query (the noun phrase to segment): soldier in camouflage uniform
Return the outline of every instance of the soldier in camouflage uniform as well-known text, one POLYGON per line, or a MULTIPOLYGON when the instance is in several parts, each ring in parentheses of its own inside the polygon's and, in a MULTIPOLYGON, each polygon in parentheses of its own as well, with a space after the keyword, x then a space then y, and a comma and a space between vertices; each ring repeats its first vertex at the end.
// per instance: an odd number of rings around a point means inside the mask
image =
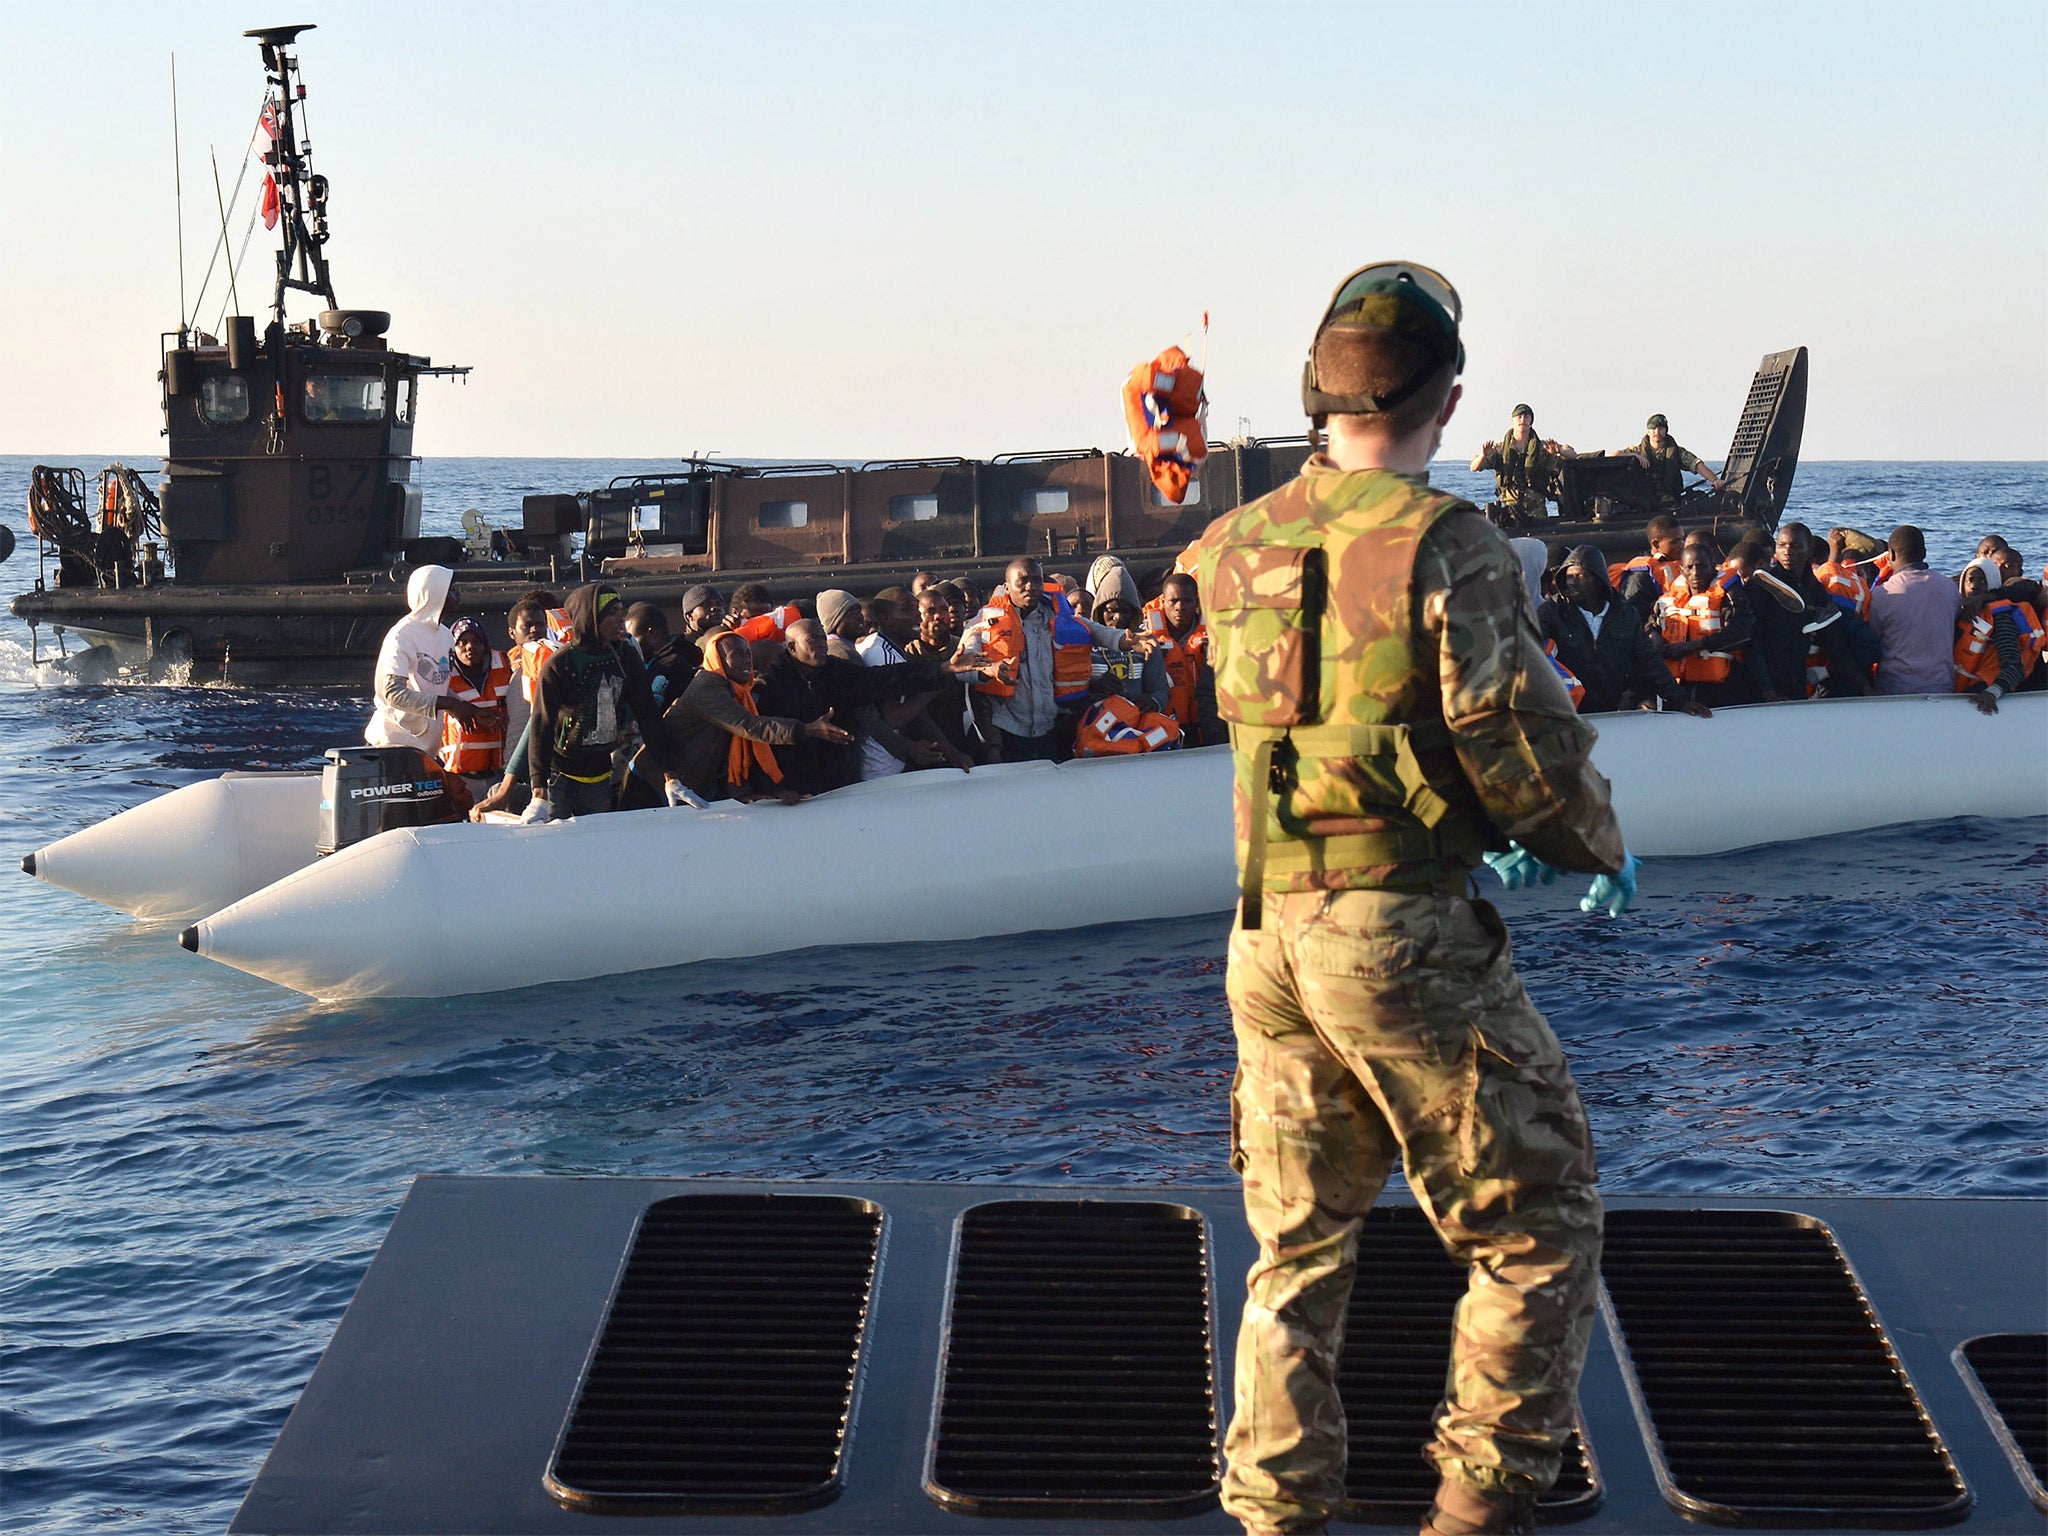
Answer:
POLYGON ((1563 443, 1538 438, 1533 431, 1533 409, 1524 403, 1513 407, 1510 429, 1499 442, 1486 442, 1469 465, 1474 473, 1492 470, 1496 478, 1496 501, 1501 510, 1502 521, 1511 526, 1544 520, 1550 485, 1560 462, 1577 457, 1574 449, 1563 443))
POLYGON ((1701 475, 1719 492, 1725 483, 1700 457, 1675 442, 1669 435, 1667 418, 1660 412, 1647 417, 1645 437, 1636 445, 1616 451, 1616 457, 1631 456, 1650 474, 1655 507, 1658 512, 1670 512, 1678 506, 1683 488, 1683 474, 1690 473, 1701 475))
POLYGON ((1463 894, 1483 850, 1509 848, 1570 870, 1615 872, 1626 858, 1605 783, 1587 757, 1594 739, 1544 655, 1514 551, 1472 505, 1428 487, 1425 470, 1459 395, 1456 295, 1427 268, 1366 267, 1340 288, 1311 351, 1304 403, 1331 440, 1290 484, 1213 522, 1196 546, 1222 707, 1234 743, 1236 844, 1243 890, 1227 975, 1240 1061, 1233 1093, 1232 1155, 1261 1254, 1248 1276, 1223 1503, 1251 1531, 1316 1531, 1343 1506, 1346 1436, 1336 1379, 1360 1227, 1398 1157, 1421 1207, 1472 1281, 1456 1316, 1452 1361, 1431 1447, 1442 1481, 1427 1531, 1518 1531, 1557 1474, 1592 1320, 1603 1216, 1588 1125, 1557 1041, 1512 970, 1508 937, 1493 907, 1463 894))

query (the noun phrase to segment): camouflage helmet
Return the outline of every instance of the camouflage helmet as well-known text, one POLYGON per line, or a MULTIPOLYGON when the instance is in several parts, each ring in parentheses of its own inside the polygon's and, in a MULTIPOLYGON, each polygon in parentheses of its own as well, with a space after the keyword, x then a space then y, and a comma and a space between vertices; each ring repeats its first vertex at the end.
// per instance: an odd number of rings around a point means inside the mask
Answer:
POLYGON ((1661 413, 1656 413, 1649 416, 1646 423, 1646 428, 1653 429, 1668 429, 1668 421, 1665 415, 1661 413))
POLYGON ((1416 393, 1448 363, 1462 373, 1466 355, 1458 333, 1463 309, 1455 288, 1436 270, 1408 262, 1378 262, 1359 268, 1339 284, 1313 338, 1303 373, 1304 412, 1318 421, 1330 414, 1378 414, 1391 411, 1416 393), (1381 395, 1327 391, 1318 371, 1317 353, 1325 334, 1333 330, 1394 333, 1421 347, 1430 361, 1401 386, 1381 395))

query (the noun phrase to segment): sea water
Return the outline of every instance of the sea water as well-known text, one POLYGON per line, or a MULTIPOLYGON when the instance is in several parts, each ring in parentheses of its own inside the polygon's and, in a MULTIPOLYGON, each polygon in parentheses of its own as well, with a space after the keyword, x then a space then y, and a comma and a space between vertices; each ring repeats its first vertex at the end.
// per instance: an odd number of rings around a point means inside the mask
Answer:
MULTIPOLYGON (((146 927, 12 872, 0 884, 0 1348, 0 1526, 21 1531, 216 1531, 233 1514, 413 1178, 424 1173, 597 1174, 1115 1183, 1224 1179, 1232 1046, 1222 987, 1225 918, 1211 917, 955 944, 804 952, 474 998, 322 1006, 181 951, 170 927, 146 927)), ((2048 1193, 2047 824, 1956 820, 1644 867, 1640 907, 1618 922, 1577 912, 1577 884, 1496 898, 1510 922, 1522 973, 1572 1055, 1610 1190, 1673 1192, 2029 1194, 2048 1193)), ((30 664, 25 628, 0 619, 0 850, 8 860, 162 791, 227 769, 301 767, 358 733, 368 707, 361 693, 74 685, 30 664)), ((1791 515, 1883 533, 1902 520, 1928 528, 1935 564, 1953 570, 1986 530, 2006 533, 2036 568, 2048 550, 2048 466, 1812 464, 1801 467, 1791 515)), ((433 528, 452 531, 466 506, 511 523, 524 491, 584 489, 655 463, 448 459, 423 466, 433 528)), ((501 945, 568 944, 636 891, 538 869, 530 889, 451 892, 493 916, 501 945)), ((1000 850, 908 843, 838 867, 733 872, 730 878, 803 885, 805 901, 891 901, 897 870, 934 857, 999 867, 1000 850)), ((1041 831, 1070 848, 1075 881, 1119 881, 1120 828, 1079 819, 1041 831)), ((0 459, 0 506, 20 506, 29 461, 0 459)), ((33 545, 0 568, 7 591, 33 579, 33 545)), ((1436 482, 1470 494, 1479 479, 1440 465, 1436 482)))

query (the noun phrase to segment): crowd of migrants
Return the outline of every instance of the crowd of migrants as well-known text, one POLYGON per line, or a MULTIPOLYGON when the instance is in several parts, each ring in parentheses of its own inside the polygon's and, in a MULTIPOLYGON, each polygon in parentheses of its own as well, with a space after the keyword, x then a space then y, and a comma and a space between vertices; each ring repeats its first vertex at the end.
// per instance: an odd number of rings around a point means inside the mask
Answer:
MULTIPOLYGON (((372 742, 433 750, 475 816, 504 811, 532 820, 655 806, 806 797, 857 782, 922 769, 1148 752, 1224 742, 1197 582, 1182 570, 1148 572, 1142 583, 1120 559, 1102 556, 1082 583, 1019 558, 993 593, 927 573, 864 600, 837 588, 781 606, 756 582, 725 595, 708 584, 684 592, 677 631, 661 609, 601 584, 523 595, 508 612, 509 654, 496 651, 441 567, 415 573, 414 613, 393 631, 379 662, 372 742)), ((1824 543, 1798 522, 1749 532, 1731 547, 1666 515, 1649 522, 1645 552, 1614 564, 1592 545, 1556 553, 1536 538, 1515 538, 1548 654, 1582 713, 1662 706, 1704 716, 1723 705, 1877 693, 1967 692, 1987 714, 2005 693, 2044 687, 2042 582, 2024 576, 2021 553, 1992 534, 1955 579, 1928 569, 1921 531, 1905 524, 1881 548, 1852 529, 1831 528, 1824 543)))
POLYGON ((1557 559, 1540 540, 1517 538, 1545 646, 1581 713, 1659 706, 1705 716, 1718 706, 1874 694, 1968 693, 1987 715, 2005 694, 2048 686, 2042 666, 2042 581, 2025 577, 2022 556, 1999 535, 1987 536, 1956 578, 1929 569, 1921 530, 1901 524, 1881 549, 1853 529, 1832 528, 1823 543, 1803 523, 1783 522, 1774 536, 1753 524, 1726 550, 1709 530, 1683 531, 1675 518, 1662 514, 1648 523, 1646 552, 1614 564, 1591 545, 1570 549, 1557 559))
MULTIPOLYGON (((2026 578, 2023 558, 2000 534, 1987 535, 1954 580, 1928 569, 1922 531, 1901 524, 1883 547, 1854 529, 1835 527, 1822 540, 1803 523, 1744 524, 1726 549, 1711 530, 1684 531, 1676 515, 1686 472, 1698 474, 1719 492, 1724 482, 1704 460, 1672 439, 1665 415, 1649 415, 1643 439, 1613 454, 1634 459, 1647 473, 1658 514, 1647 524, 1647 551, 1612 565, 1591 545, 1557 552, 1536 538, 1515 538, 1547 650, 1582 713, 1662 705, 1705 716, 1716 706, 1867 694, 1970 693, 1986 714, 2005 693, 2048 685, 2040 660, 2043 638, 2042 581, 2026 578)), ((1517 404, 1503 438, 1483 444, 1469 467, 1496 477, 1495 520, 1511 531, 1543 525, 1550 483, 1560 462, 1580 457, 1570 445, 1535 435, 1531 406, 1517 404)))
POLYGON ((778 606, 761 584, 687 589, 675 630, 662 610, 602 584, 522 595, 508 612, 509 652, 494 651, 480 621, 463 616, 452 572, 415 573, 410 618, 395 628, 379 660, 372 743, 435 750, 448 777, 463 782, 473 817, 512 811, 531 821, 610 810, 771 798, 792 801, 861 781, 923 769, 1136 753, 1223 742, 1196 583, 1184 573, 1158 573, 1149 600, 1124 562, 1104 556, 1083 584, 1019 558, 993 593, 927 573, 864 600, 840 589, 778 606))

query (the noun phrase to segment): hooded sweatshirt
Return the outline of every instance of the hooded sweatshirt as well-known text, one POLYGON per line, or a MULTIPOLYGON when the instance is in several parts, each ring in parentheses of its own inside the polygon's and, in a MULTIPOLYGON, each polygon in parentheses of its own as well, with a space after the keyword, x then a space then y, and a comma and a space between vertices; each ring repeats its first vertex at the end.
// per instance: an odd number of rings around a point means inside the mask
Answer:
POLYGON ((1113 556, 1106 555, 1097 558, 1090 568, 1085 586, 1094 609, 1108 601, 1121 600, 1135 613, 1143 608, 1143 601, 1137 583, 1124 562, 1113 556))
POLYGON ((1644 698, 1654 695, 1676 707, 1686 700, 1635 608, 1621 601, 1607 580, 1605 557, 1592 546, 1581 546, 1570 553, 1563 564, 1578 567, 1594 578, 1607 600, 1596 616, 1563 595, 1545 600, 1536 611, 1541 637, 1555 643, 1557 658, 1586 688, 1578 710, 1585 713, 1617 710, 1626 694, 1644 698))
POLYGON ((383 747, 411 747, 430 752, 438 748, 442 732, 436 705, 445 694, 450 664, 451 632, 441 621, 441 612, 454 579, 451 568, 427 564, 414 570, 407 583, 408 615, 389 630, 379 653, 374 671, 376 710, 363 735, 368 744, 383 747))
POLYGON ((578 641, 549 659, 539 676, 528 741, 528 778, 534 793, 544 797, 554 772, 594 784, 610 778, 613 752, 621 743, 627 722, 639 723, 648 748, 648 766, 658 774, 667 771, 668 753, 660 731, 653 729, 659 717, 638 652, 628 645, 610 646, 599 640, 600 599, 608 593, 613 601, 622 601, 614 588, 594 584, 575 588, 564 602, 578 641))

